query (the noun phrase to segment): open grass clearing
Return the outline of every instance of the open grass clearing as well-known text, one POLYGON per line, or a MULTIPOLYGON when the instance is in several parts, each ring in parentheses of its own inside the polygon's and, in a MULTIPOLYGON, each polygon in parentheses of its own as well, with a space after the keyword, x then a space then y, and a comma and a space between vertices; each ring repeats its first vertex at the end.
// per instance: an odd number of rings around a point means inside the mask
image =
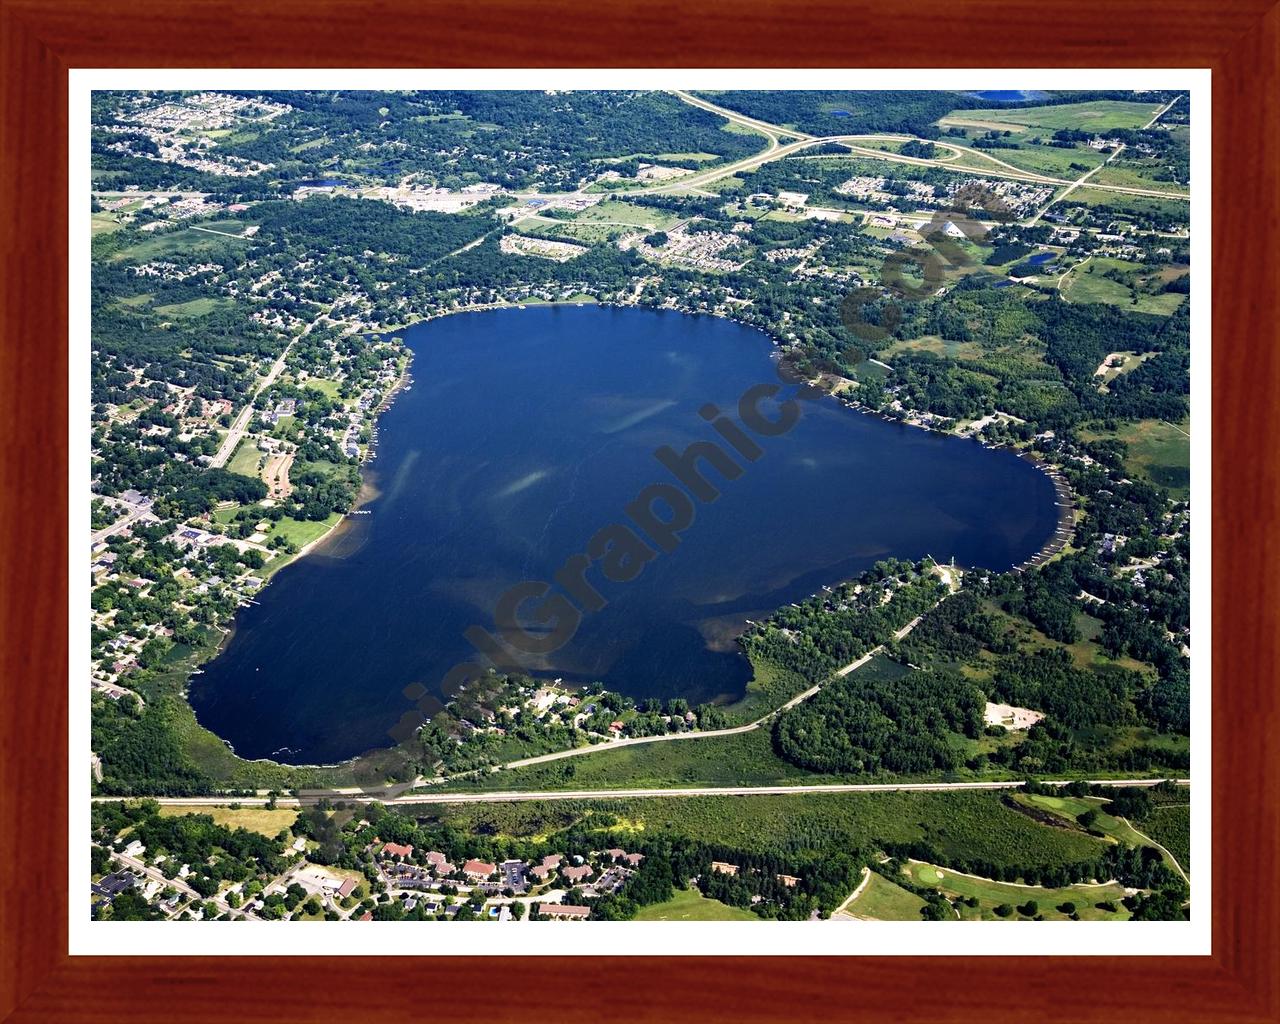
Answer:
POLYGON ((162 805, 159 814, 165 818, 193 814, 206 814, 212 817, 215 823, 229 829, 243 828, 273 839, 280 831, 288 829, 297 818, 298 810, 291 808, 270 809, 259 807, 233 809, 229 807, 214 807, 206 805, 162 805))
POLYGON ((717 900, 705 897, 695 889, 677 890, 672 899, 663 903, 648 905, 636 913, 634 920, 644 921, 761 921, 757 915, 748 910, 727 905, 717 900))
POLYGON ((925 904, 923 899, 911 892, 895 884, 876 872, 872 872, 866 886, 856 899, 846 906, 844 912, 850 916, 862 920, 893 921, 921 921, 921 909, 925 904))
POLYGON ((228 471, 251 477, 258 477, 263 456, 253 438, 247 437, 241 440, 231 458, 226 465, 228 471))
POLYGON ((1081 429, 1078 434, 1085 440, 1117 438, 1129 447, 1123 464, 1134 475, 1165 488, 1177 500, 1185 500, 1190 494, 1190 423, 1188 419, 1177 425, 1161 420, 1149 419, 1119 425, 1115 430, 1081 429))
POLYGON ((1019 886, 956 872, 930 864, 912 861, 903 866, 904 874, 917 885, 936 889, 948 898, 977 899, 978 905, 974 907, 962 903, 955 907, 961 920, 1012 920, 1027 917, 1017 911, 1003 918, 994 912, 995 907, 1003 905, 1016 907, 1033 900, 1036 904, 1036 913, 1030 916, 1043 916, 1045 920, 1069 920, 1071 912, 1057 909, 1065 904, 1070 904, 1081 920, 1125 920, 1130 915, 1120 902, 1126 896, 1124 887, 1116 883, 1101 885, 1077 885, 1058 888, 1019 886), (1114 912, 1095 906, 1100 902, 1108 902, 1117 906, 1114 912))
POLYGON ((1153 118, 1163 104, 1153 101, 1092 100, 1087 102, 1020 108, 986 108, 957 110, 940 119, 938 123, 944 125, 953 120, 965 123, 976 123, 994 128, 1012 125, 1051 130, 1074 129, 1102 133, 1119 128, 1140 128, 1153 118))
POLYGON ((202 297, 179 303, 154 307, 156 313, 163 316, 183 319, 203 316, 219 308, 232 305, 232 300, 218 297, 202 297))

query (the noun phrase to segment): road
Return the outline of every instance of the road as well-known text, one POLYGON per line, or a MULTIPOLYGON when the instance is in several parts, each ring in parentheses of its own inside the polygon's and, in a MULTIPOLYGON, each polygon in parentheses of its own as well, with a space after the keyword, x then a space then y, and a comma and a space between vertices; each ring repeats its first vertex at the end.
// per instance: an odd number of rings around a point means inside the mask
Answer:
MULTIPOLYGON (((619 193, 624 196, 665 193, 692 189, 758 166, 763 163, 789 156, 806 148, 829 143, 844 145, 857 153, 886 161, 938 167, 958 172, 1024 180, 1055 185, 1073 185, 1072 180, 1057 178, 1024 170, 979 150, 949 142, 920 139, 915 141, 930 142, 971 155, 1002 169, 956 166, 954 156, 943 159, 929 159, 910 157, 857 146, 858 142, 873 140, 912 141, 914 136, 880 133, 876 134, 815 136, 752 118, 679 90, 673 90, 673 94, 685 102, 717 114, 735 123, 760 133, 770 140, 766 149, 745 159, 666 183, 619 193), (782 135, 798 140, 787 144, 777 144, 782 135)), ((1097 189, 1122 193, 1187 200, 1188 194, 1121 186, 1093 185, 1097 189)), ((1148 127, 1176 101, 1176 97, 1149 122, 1148 127)))
MULTIPOLYGON (((578 791, 508 791, 465 793, 416 793, 381 799, 381 803, 388 805, 461 804, 550 801, 637 799, 672 797, 697 797, 846 794, 892 792, 931 792, 998 791, 1017 789, 1025 785, 1024 779, 988 782, 827 784, 762 786, 584 790, 578 791)), ((195 806, 218 806, 234 802, 244 806, 263 806, 269 801, 262 798, 222 796, 218 797, 151 797, 162 805, 195 806)), ((1138 787, 1154 787, 1166 779, 1106 779, 1102 780, 1084 780, 1090 785, 1118 785, 1138 787)), ((296 797, 276 797, 276 806, 299 806, 300 802, 296 797)), ((1078 780, 1041 780, 1042 785, 1064 786, 1078 780)), ((121 797, 93 797, 94 802, 119 801, 121 797)), ((1190 786, 1190 779, 1171 780, 1181 786, 1190 786)))
MULTIPOLYGON (((190 886, 178 878, 168 878, 157 868, 150 866, 138 859, 119 852, 112 852, 113 858, 130 869, 134 873, 159 882, 165 887, 169 887, 195 901, 202 904, 206 899, 190 886)), ((254 915, 231 909, 220 895, 213 900, 221 913, 231 916, 242 915, 254 919, 254 915)))
MULTIPOLYGON (((288 355, 297 340, 295 337, 287 346, 270 368, 260 384, 254 391, 233 423, 221 446, 208 465, 214 468, 223 467, 231 456, 245 432, 254 412, 254 401, 264 390, 272 385, 283 369, 288 355)), ((322 317, 312 322, 300 336, 304 336, 322 317)))
MULTIPOLYGON (((713 730, 674 733, 614 740, 607 743, 569 749, 519 760, 496 766, 493 770, 520 768, 624 747, 650 743, 715 738, 743 734, 757 729, 771 722, 776 715, 793 707, 817 694, 822 689, 823 683, 818 683, 793 697, 784 704, 752 722, 739 726, 713 730)), ((847 665, 835 671, 834 677, 843 677, 865 664, 884 650, 885 645, 881 644, 847 665)), ((893 634, 895 641, 901 640, 912 631, 924 616, 919 616, 893 634)), ((953 594, 959 585, 949 574, 957 570, 939 569, 953 594)))
POLYGON ((159 521, 157 517, 151 514, 150 506, 137 506, 124 503, 131 510, 125 517, 100 530, 91 533, 91 544, 95 544, 121 532, 134 523, 148 516, 154 521, 159 521))

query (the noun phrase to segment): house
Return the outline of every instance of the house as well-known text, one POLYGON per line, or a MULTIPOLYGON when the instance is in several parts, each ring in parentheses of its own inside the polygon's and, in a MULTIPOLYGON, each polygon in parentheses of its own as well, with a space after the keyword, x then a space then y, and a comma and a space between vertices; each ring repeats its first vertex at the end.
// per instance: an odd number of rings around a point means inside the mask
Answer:
POLYGON ((353 878, 346 878, 337 889, 335 894, 338 899, 344 899, 350 896, 356 888, 358 884, 357 880, 353 878))
POLYGON ((412 855, 413 849, 413 845, 406 845, 389 842, 383 846, 382 855, 388 857, 398 857, 402 859, 407 858, 412 855))
POLYGON ((123 854, 128 857, 134 858, 138 858, 142 856, 146 849, 145 845, 139 840, 134 839, 123 849, 123 854))
POLYGON ((785 874, 777 874, 776 877, 779 882, 786 887, 793 888, 797 886, 800 880, 798 877, 785 874))
POLYGON ((538 911, 542 916, 561 919, 587 919, 590 915, 590 908, 583 906, 576 906, 557 904, 541 904, 538 911))
POLYGON ((626 856, 626 851, 620 848, 612 848, 604 851, 605 854, 609 856, 610 860, 615 862, 626 856))
POLYGON ((630 867, 637 867, 644 859, 644 855, 640 853, 626 853, 623 858, 630 867))
POLYGON ((474 880, 478 880, 487 878, 497 870, 496 865, 476 859, 472 859, 465 862, 462 868, 463 872, 470 878, 474 880))
POLYGON ((562 868, 560 874, 569 882, 575 884, 589 878, 593 873, 593 869, 587 864, 582 865, 562 868))
POLYGON ((724 862, 712 861, 711 868, 713 872, 734 876, 738 875, 739 869, 739 865, 724 862))

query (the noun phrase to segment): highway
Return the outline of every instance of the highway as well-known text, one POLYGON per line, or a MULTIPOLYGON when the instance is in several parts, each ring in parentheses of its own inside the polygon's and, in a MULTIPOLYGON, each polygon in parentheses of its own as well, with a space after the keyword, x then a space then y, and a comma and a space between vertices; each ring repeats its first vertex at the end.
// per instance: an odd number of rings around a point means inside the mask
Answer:
MULTIPOLYGON (((364 799, 378 799, 386 805, 457 804, 664 798, 668 797, 791 796, 899 792, 946 792, 1014 790, 1025 786, 1024 780, 986 782, 826 784, 724 787, 651 788, 555 791, 505 791, 462 793, 415 793, 383 798, 371 793, 364 799)), ((261 806, 269 802, 264 798, 223 796, 211 797, 152 797, 161 805, 192 806, 216 806, 236 803, 242 806, 261 806)), ((1166 780, 1160 779, 1085 780, 1091 785, 1152 787, 1166 780)), ((276 806, 297 806, 334 795, 330 793, 311 798, 276 797, 276 806)), ((1064 786, 1076 780, 1063 779, 1040 782, 1048 786, 1064 786)), ((94 802, 115 801, 123 798, 96 796, 94 802)), ((1191 779, 1170 780, 1180 786, 1190 786, 1191 779)))

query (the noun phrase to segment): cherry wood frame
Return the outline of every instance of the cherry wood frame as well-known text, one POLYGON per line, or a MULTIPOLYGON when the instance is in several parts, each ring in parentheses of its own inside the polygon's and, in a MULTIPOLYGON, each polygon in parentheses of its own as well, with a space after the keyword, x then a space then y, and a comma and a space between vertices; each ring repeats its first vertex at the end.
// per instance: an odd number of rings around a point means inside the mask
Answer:
POLYGON ((426 1012, 438 1019, 593 1021, 762 1020, 1259 1021, 1280 1021, 1277 855, 1279 759, 1266 741, 1276 734, 1277 602, 1277 266, 1280 9, 1269 0, 1081 0, 741 1, 732 7, 656 0, 500 0, 470 4, 397 0, 230 0, 0 0, 0 49, 4 79, 0 144, 3 342, 0 353, 0 819, 0 1018, 12 1021, 311 1021, 426 1012), (1208 67, 1213 69, 1214 202, 1213 503, 1214 886, 1213 956, 1189 958, 780 958, 762 962, 710 958, 464 959, 335 958, 316 964, 289 958, 72 958, 66 953, 67 535, 67 69, 74 67, 769 67, 1208 67))

